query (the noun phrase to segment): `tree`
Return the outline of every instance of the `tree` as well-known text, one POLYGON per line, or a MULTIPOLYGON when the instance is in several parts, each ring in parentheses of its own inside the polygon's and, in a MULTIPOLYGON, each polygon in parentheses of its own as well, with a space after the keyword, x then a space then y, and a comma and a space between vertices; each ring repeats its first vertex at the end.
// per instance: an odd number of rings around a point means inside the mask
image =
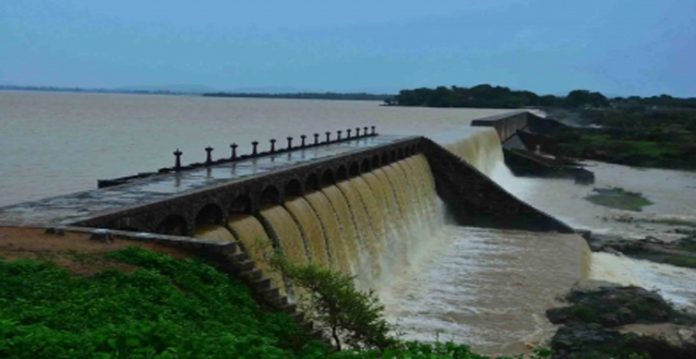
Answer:
POLYGON ((297 300, 307 316, 316 321, 328 330, 336 346, 340 350, 343 342, 354 348, 376 348, 382 350, 394 345, 397 341, 390 336, 391 327, 383 317, 384 308, 380 303, 373 291, 363 292, 356 289, 353 283, 353 278, 342 273, 328 270, 313 264, 300 266, 291 263, 282 256, 276 256, 272 261, 272 265, 279 270, 292 281, 294 286, 304 289, 305 293, 297 300))
POLYGON ((598 92, 592 92, 588 90, 573 90, 567 95, 564 102, 566 107, 579 107, 588 106, 597 107, 603 107, 607 106, 609 102, 605 96, 598 92))

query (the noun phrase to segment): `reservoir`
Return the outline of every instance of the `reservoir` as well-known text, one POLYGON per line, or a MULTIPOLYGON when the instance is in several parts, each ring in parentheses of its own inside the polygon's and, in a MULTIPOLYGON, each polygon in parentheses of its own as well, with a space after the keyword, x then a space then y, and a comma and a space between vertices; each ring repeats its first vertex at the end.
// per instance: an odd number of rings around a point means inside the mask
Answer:
MULTIPOLYGON (((201 162, 205 157, 204 146, 215 147, 214 157, 229 157, 229 144, 238 143, 242 153, 249 151, 251 140, 267 147, 269 137, 279 139, 373 125, 383 134, 425 135, 445 146, 518 197, 578 228, 609 233, 630 233, 637 238, 655 232, 667 235, 669 227, 650 218, 696 218, 692 203, 696 203, 696 176, 688 172, 637 169, 591 162, 597 178, 596 186, 619 186, 642 193, 654 203, 635 216, 648 219, 642 223, 621 221, 628 213, 600 207, 583 199, 594 187, 576 185, 567 180, 517 178, 505 167, 497 134, 491 129, 469 127, 473 119, 504 113, 509 110, 380 107, 378 102, 305 100, 207 98, 191 96, 0 92, 0 206, 96 187, 97 178, 112 178, 172 165, 174 149, 183 150, 183 162, 201 162)), ((409 338, 423 340, 450 340, 468 344, 484 354, 517 354, 544 343, 556 329, 545 319, 545 310, 560 304, 559 298, 579 280, 590 278, 640 285, 661 291, 666 298, 685 308, 696 308, 696 272, 602 253, 593 255, 580 236, 455 226, 435 192, 432 175, 426 159, 417 155, 394 164, 260 211, 260 217, 282 240, 285 252, 301 263, 310 260, 299 248, 307 241, 315 260, 356 276, 359 288, 376 290, 385 306, 388 317, 409 338), (326 243, 336 250, 327 252, 326 243)), ((198 235, 249 241, 270 236, 253 216, 229 218, 227 227, 199 228, 198 235)))

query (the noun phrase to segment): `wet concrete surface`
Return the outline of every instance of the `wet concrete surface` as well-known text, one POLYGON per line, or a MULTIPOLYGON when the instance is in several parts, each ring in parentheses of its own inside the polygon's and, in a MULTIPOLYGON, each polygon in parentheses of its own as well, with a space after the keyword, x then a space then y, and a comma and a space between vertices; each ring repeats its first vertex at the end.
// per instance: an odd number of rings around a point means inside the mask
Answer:
POLYGON ((312 161, 324 160, 331 157, 346 155, 390 144, 411 138, 410 136, 401 136, 379 135, 301 149, 216 165, 132 180, 122 185, 90 190, 7 206, 0 208, 0 225, 31 226, 44 226, 67 225, 120 209, 151 204, 208 187, 266 175, 275 171, 305 164, 312 161))

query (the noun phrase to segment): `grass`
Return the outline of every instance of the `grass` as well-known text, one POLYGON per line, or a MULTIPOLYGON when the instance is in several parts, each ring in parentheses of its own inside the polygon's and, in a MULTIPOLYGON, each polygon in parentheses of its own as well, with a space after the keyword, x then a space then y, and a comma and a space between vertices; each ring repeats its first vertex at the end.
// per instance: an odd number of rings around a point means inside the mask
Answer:
POLYGON ((607 189, 594 189, 595 194, 592 194, 584 198, 587 200, 598 205, 618 209, 633 211, 641 211, 643 207, 653 203, 645 198, 639 193, 626 191, 620 188, 609 188, 607 189))
POLYGON ((154 358, 196 357, 201 358, 262 357, 267 358, 290 358, 311 353, 311 342, 286 314, 263 311, 253 300, 247 288, 206 264, 192 260, 177 260, 168 256, 139 249, 130 249, 110 254, 111 258, 139 267, 131 273, 108 270, 89 277, 73 277, 65 270, 50 263, 24 260, 0 263, 0 358, 154 358))

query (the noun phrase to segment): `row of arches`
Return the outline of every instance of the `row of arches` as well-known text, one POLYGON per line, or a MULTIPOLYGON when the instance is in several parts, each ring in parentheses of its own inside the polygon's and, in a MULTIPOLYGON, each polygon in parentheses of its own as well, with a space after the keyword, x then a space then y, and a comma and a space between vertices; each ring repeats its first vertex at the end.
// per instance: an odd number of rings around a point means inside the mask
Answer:
POLYGON ((263 206, 283 203, 286 198, 301 196, 306 192, 314 191, 372 170, 392 163, 417 153, 419 149, 417 144, 411 144, 394 149, 337 165, 337 167, 320 169, 303 177, 290 177, 283 185, 273 184, 268 184, 259 192, 251 191, 231 197, 231 201, 219 201, 202 205, 188 221, 185 215, 175 214, 170 214, 164 217, 155 228, 157 233, 176 235, 189 235, 194 228, 201 225, 216 224, 222 224, 229 215, 236 213, 249 214, 263 206), (219 203, 229 203, 226 208, 219 203))

